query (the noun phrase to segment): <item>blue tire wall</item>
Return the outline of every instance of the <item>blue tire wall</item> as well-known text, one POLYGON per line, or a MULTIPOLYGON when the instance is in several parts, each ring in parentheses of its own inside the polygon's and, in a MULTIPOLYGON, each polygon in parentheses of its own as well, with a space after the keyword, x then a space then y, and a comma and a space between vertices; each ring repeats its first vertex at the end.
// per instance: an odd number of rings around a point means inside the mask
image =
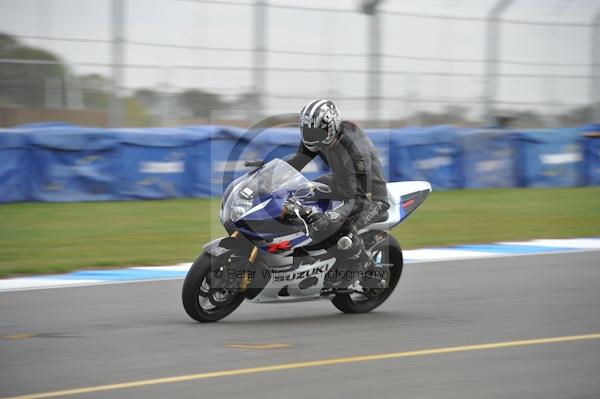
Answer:
MULTIPOLYGON (((233 127, 208 125, 171 128, 117 129, 89 128, 58 123, 47 123, 0 130, 0 202, 35 201, 70 202, 220 196, 230 181, 249 170, 242 165, 245 160, 284 158, 291 156, 297 149, 300 139, 299 130, 292 128, 272 128, 259 133, 233 127)), ((467 129, 450 126, 410 127, 398 129, 366 129, 381 160, 388 181, 428 180, 435 189, 514 187, 562 187, 600 184, 600 125, 588 125, 580 128, 513 131, 502 129, 467 129)), ((302 172, 311 180, 328 171, 326 164, 317 159, 302 172)))

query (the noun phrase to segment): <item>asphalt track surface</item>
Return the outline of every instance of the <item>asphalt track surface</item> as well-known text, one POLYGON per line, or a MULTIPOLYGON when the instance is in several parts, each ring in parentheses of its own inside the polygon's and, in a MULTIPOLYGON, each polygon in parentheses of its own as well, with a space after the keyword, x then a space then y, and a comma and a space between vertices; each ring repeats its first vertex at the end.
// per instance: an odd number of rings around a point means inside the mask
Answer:
POLYGON ((406 265, 397 291, 382 307, 366 315, 341 315, 329 301, 267 305, 245 303, 227 319, 208 325, 195 323, 185 314, 180 302, 181 280, 0 293, 0 398, 44 392, 39 397, 99 398, 338 398, 342 397, 385 398, 600 398, 600 251, 406 265), (103 390, 97 386, 138 382, 103 390), (76 389, 70 393, 43 396, 49 392, 76 389), (172 380, 163 377, 191 376, 172 380))

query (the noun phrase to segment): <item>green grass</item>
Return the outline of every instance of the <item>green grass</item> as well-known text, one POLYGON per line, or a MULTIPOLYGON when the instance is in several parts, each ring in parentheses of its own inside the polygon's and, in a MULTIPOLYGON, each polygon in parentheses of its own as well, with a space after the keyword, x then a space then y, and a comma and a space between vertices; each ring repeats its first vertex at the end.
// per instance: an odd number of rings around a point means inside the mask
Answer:
MULTIPOLYGON (((219 200, 182 199, 177 200, 57 204, 59 203, 28 203, 0 205, 0 276, 34 273, 51 273, 68 271, 76 268, 139 265, 162 265, 193 260, 207 240, 222 234, 223 230, 218 221, 219 200)), ((405 248, 409 248, 541 238, 558 238, 600 236, 600 188, 464 190, 432 193, 423 205, 404 223, 392 231, 405 248)))

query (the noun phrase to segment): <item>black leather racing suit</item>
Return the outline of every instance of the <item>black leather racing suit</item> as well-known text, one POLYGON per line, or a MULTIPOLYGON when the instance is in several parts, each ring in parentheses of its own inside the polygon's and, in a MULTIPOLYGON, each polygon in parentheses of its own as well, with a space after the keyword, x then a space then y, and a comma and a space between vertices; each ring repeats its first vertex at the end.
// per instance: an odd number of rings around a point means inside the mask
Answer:
POLYGON ((335 245, 339 237, 346 235, 352 240, 352 245, 341 252, 350 262, 344 262, 349 269, 369 262, 369 258, 366 252, 365 246, 357 231, 370 224, 374 221, 385 219, 388 207, 386 183, 381 164, 373 144, 360 127, 352 122, 342 121, 339 139, 329 147, 318 152, 312 152, 301 143, 296 154, 286 162, 299 171, 318 155, 330 168, 331 173, 320 177, 317 181, 329 185, 332 189, 334 198, 344 200, 344 205, 333 211, 326 212, 327 221, 321 225, 323 231, 319 231, 319 224, 316 224, 317 234, 321 233, 335 245))

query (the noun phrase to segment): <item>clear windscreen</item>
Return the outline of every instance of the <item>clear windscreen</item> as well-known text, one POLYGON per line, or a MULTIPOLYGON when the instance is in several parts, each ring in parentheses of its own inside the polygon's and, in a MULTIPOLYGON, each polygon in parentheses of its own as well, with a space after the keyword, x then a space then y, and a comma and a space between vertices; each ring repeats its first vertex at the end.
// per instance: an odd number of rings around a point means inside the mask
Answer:
POLYGON ((262 196, 267 196, 274 192, 285 190, 286 192, 293 191, 302 191, 314 185, 309 180, 286 162, 279 159, 274 159, 266 164, 257 171, 234 182, 236 185, 227 199, 222 210, 222 222, 227 216, 233 221, 235 221, 252 207, 255 198, 262 196))
POLYGON ((285 161, 278 159, 274 159, 266 164, 259 170, 248 178, 241 186, 242 193, 252 196, 270 195, 270 193, 284 189, 290 190, 294 190, 312 185, 310 181, 285 161), (253 193, 248 192, 251 190, 253 193))

